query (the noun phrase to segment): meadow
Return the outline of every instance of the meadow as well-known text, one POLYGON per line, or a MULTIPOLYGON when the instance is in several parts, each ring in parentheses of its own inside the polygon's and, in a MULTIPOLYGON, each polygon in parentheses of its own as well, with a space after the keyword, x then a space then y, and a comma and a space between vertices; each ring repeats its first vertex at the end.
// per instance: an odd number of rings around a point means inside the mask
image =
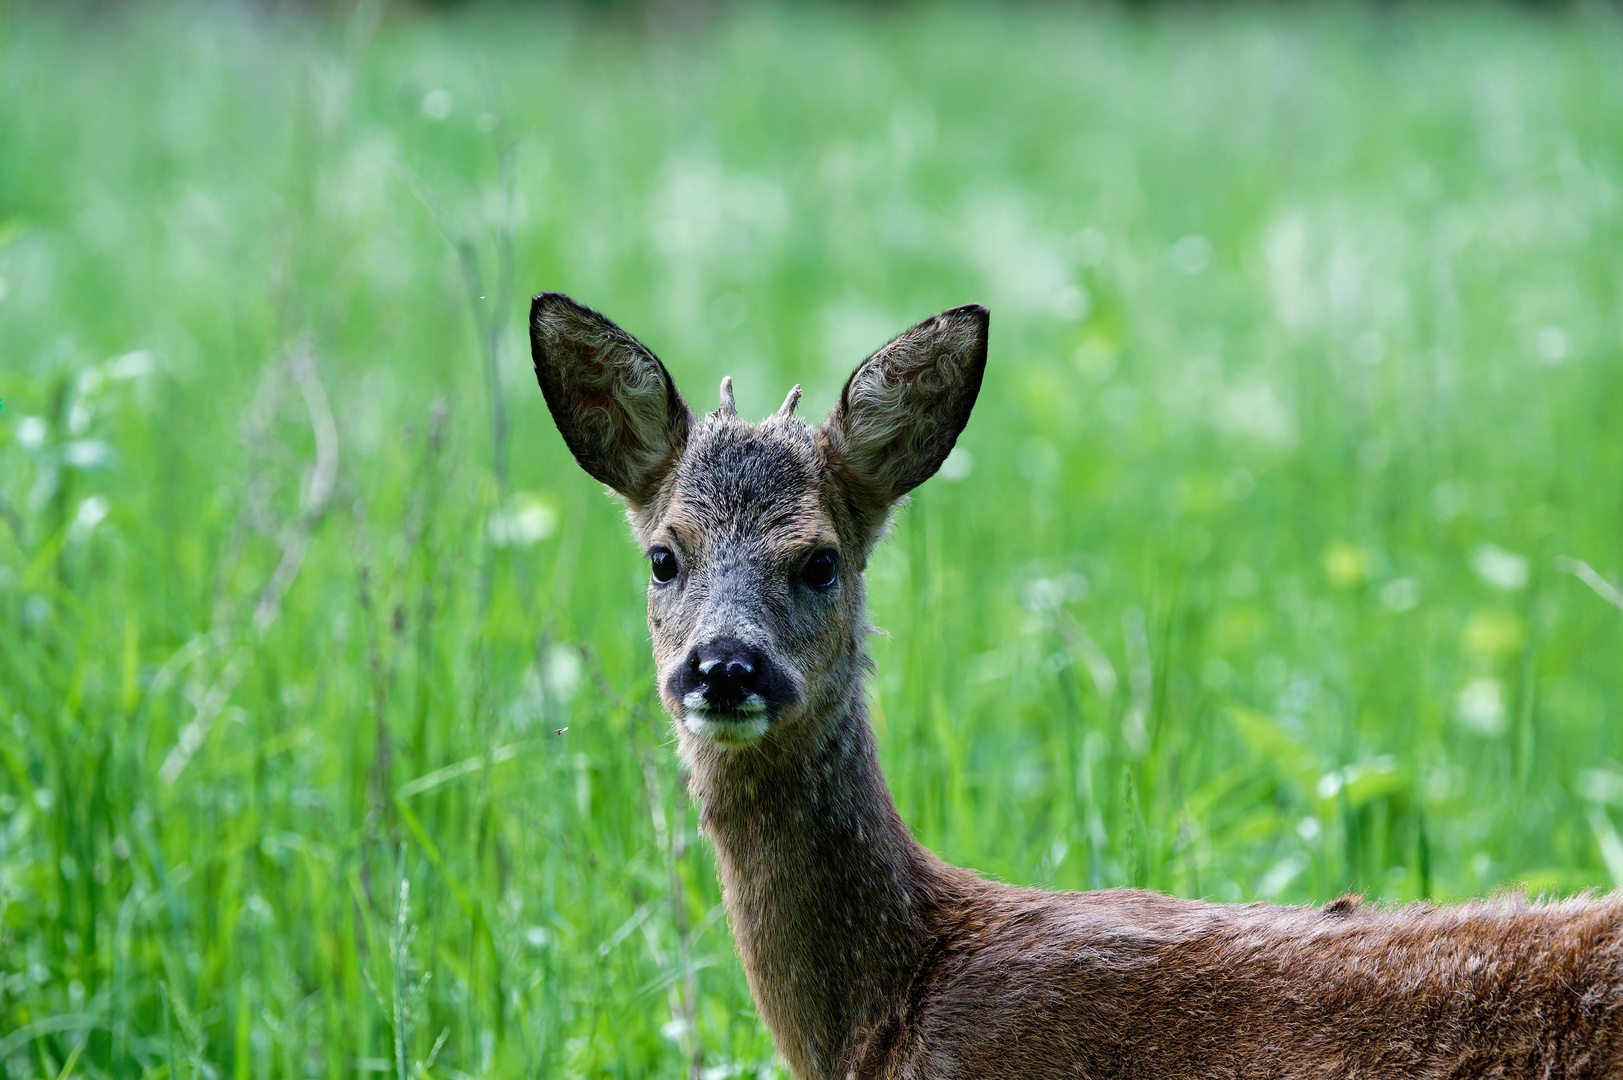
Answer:
POLYGON ((723 6, 684 21, 625 9, 353 7, 322 14, 204 3, 61 7, 0 3, 0 1056, 7 1077, 764 1077, 783 1074, 751 1003, 651 679, 640 560, 618 505, 573 464, 533 383, 523 322, 529 294, 558 288, 607 313, 658 351, 697 408, 730 373, 744 414, 765 415, 800 381, 806 418, 825 414, 852 366, 913 321, 970 300, 994 311, 987 384, 958 452, 903 512, 870 566, 874 715, 884 766, 905 820, 942 857, 1006 881, 1069 888, 1136 886, 1216 899, 1319 903, 1351 889, 1390 904, 1519 888, 1558 895, 1623 883, 1623 129, 1623 19, 1614 8, 1406 7, 723 6))

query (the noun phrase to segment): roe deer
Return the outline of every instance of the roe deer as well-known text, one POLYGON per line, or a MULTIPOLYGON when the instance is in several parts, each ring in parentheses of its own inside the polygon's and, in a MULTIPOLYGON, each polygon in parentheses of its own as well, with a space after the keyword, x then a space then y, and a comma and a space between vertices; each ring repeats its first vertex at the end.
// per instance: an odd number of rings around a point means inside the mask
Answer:
POLYGON ((830 416, 817 428, 796 419, 797 386, 777 413, 756 426, 739 419, 728 380, 718 411, 692 414, 659 359, 615 324, 557 293, 534 298, 530 329, 537 377, 560 432, 583 469, 624 497, 636 537, 649 559, 648 616, 661 693, 715 854, 733 933, 759 1012, 796 1077, 975 1078, 1000 1077, 1623 1077, 1623 902, 1617 895, 1539 905, 1508 897, 1456 906, 1364 907, 1352 896, 1318 908, 1204 903, 1141 891, 1049 892, 994 883, 943 863, 910 836, 882 779, 865 705, 865 562, 899 500, 938 469, 968 420, 986 365, 989 311, 959 307, 916 325, 856 367, 830 416))

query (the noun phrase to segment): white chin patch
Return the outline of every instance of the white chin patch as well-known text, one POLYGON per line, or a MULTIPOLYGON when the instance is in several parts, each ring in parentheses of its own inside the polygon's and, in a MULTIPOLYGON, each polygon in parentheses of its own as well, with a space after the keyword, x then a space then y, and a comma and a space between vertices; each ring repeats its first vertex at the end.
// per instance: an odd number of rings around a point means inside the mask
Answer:
POLYGON ((769 724, 766 701, 758 695, 752 693, 737 712, 717 713, 708 708, 701 691, 693 691, 683 699, 684 713, 681 724, 692 734, 723 747, 742 747, 752 745, 765 734, 769 724))

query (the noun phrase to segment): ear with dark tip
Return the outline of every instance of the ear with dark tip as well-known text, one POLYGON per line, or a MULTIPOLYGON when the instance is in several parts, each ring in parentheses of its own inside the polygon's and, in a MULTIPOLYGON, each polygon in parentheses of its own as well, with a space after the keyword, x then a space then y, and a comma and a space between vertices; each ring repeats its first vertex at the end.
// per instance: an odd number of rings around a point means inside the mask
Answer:
POLYGON ((634 505, 647 504, 686 446, 691 415, 662 363, 637 340, 603 316, 558 293, 544 293, 533 298, 530 319, 532 353, 536 374, 556 425, 577 461, 590 475, 614 489, 634 505))
POLYGON ((923 321, 883 347, 854 371, 822 429, 842 464, 886 507, 935 473, 954 446, 968 419, 981 387, 987 355, 990 311, 979 305, 965 305, 923 321))

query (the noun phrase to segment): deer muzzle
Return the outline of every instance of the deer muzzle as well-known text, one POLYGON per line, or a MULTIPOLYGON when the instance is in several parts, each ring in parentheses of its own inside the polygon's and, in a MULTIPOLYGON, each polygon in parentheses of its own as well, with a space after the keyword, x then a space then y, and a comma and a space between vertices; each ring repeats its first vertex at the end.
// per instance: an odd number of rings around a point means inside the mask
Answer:
POLYGON ((775 711, 795 699, 794 684, 768 652, 729 635, 709 639, 691 647, 685 659, 667 678, 668 696, 682 703, 684 725, 693 733, 722 742, 752 741, 764 733, 775 711))

